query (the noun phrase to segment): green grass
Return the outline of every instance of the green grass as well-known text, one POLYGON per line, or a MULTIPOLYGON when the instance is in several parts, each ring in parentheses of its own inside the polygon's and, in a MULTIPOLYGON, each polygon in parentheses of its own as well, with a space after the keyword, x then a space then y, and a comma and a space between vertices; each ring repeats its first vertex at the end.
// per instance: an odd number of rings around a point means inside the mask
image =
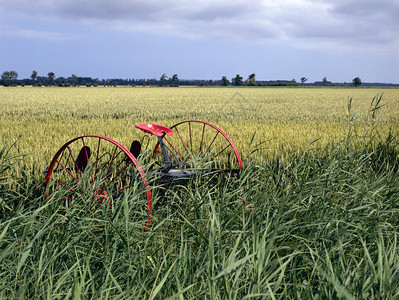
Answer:
POLYGON ((103 206, 95 210, 88 208, 84 201, 77 201, 73 207, 56 195, 44 199, 42 182, 33 180, 21 170, 19 178, 7 178, 8 169, 18 167, 13 146, 6 145, 0 153, 1 174, 0 197, 0 298, 7 299, 198 299, 364 299, 394 299, 399 297, 399 253, 398 244, 399 222, 399 165, 398 136, 394 134, 381 138, 375 130, 360 138, 355 128, 351 127, 345 139, 333 142, 324 148, 314 149, 312 143, 302 152, 291 152, 281 149, 279 156, 266 162, 257 160, 256 151, 248 161, 241 177, 216 175, 195 180, 184 186, 177 185, 165 190, 159 187, 154 190, 155 207, 150 230, 144 231, 146 214, 137 209, 145 204, 141 192, 134 192, 121 198, 119 207, 113 209, 103 206))

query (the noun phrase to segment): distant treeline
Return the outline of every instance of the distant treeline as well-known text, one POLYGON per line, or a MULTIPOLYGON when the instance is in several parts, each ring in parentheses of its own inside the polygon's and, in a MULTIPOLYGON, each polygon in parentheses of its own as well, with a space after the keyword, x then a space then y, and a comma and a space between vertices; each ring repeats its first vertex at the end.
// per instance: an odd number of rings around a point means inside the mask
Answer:
POLYGON ((221 80, 180 79, 176 73, 172 77, 168 77, 164 74, 158 79, 123 79, 119 78, 107 79, 101 79, 89 77, 80 77, 73 74, 71 77, 60 77, 56 78, 54 73, 50 72, 47 76, 37 76, 37 72, 33 71, 31 78, 22 79, 18 79, 18 73, 14 71, 5 71, 1 76, 0 85, 7 86, 23 86, 27 85, 38 86, 57 86, 61 87, 78 86, 160 86, 168 87, 187 86, 294 86, 360 86, 399 86, 399 84, 383 83, 367 83, 361 82, 360 78, 354 78, 352 82, 346 83, 333 83, 329 81, 324 77, 322 81, 318 81, 311 83, 306 82, 308 78, 302 77, 298 83, 295 79, 289 80, 271 80, 269 81, 255 80, 255 74, 252 74, 245 80, 238 74, 229 81, 225 75, 221 80))
MULTIPOLYGON (((226 84, 226 81, 218 80, 182 79, 175 81, 169 80, 163 81, 156 79, 123 79, 119 78, 107 79, 102 79, 87 77, 66 77, 68 78, 61 77, 51 80, 47 77, 37 77, 35 80, 31 79, 27 79, 13 80, 13 82, 7 83, 1 82, 2 85, 19 85, 48 86, 58 86, 62 87, 77 86, 222 86, 235 85, 230 82, 226 84)), ((276 81, 256 81, 255 86, 296 86, 301 85, 296 82, 281 80, 276 81)), ((246 85, 244 82, 238 85, 246 85)))
MULTIPOLYGON (((2 85, 7 86, 16 85, 25 86, 23 85, 44 86, 58 86, 62 87, 77 86, 226 86, 226 85, 222 80, 202 80, 196 79, 180 80, 176 82, 172 82, 168 81, 164 82, 156 79, 122 79, 118 78, 112 79, 94 79, 90 77, 78 77, 74 79, 71 77, 66 78, 62 77, 57 78, 52 81, 50 81, 48 77, 40 77, 36 79, 38 80, 26 79, 15 80, 11 83, 4 83, 0 81, 2 85)), ((306 83, 302 84, 294 81, 280 80, 273 81, 258 81, 252 86, 353 86, 353 83, 331 83, 325 84, 321 81, 317 81, 313 83, 306 83)), ((384 83, 369 83, 363 82, 361 86, 398 86, 398 84, 384 83)), ((230 86, 234 84, 230 83, 227 86, 230 86)), ((244 87, 247 84, 243 83, 244 87)))

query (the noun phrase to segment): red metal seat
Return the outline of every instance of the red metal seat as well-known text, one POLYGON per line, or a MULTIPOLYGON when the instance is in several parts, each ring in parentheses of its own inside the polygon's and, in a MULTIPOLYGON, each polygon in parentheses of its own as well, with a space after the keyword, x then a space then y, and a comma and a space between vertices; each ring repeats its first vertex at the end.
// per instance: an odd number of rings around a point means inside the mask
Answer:
POLYGON ((139 123, 141 124, 136 124, 135 127, 147 133, 160 137, 165 133, 167 135, 171 136, 173 135, 173 131, 170 128, 155 124, 145 123, 139 123))

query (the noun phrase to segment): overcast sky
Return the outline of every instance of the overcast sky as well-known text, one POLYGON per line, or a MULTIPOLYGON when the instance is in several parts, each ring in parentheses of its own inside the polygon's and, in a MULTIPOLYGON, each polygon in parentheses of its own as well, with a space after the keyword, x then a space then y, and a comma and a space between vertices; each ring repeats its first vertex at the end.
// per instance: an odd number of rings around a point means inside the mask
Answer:
POLYGON ((332 82, 351 82, 354 77, 359 77, 365 82, 384 82, 399 83, 399 0, 167 0, 0 0, 0 71, 13 70, 18 72, 20 78, 28 78, 35 69, 39 76, 46 76, 50 72, 54 72, 56 77, 76 75, 97 78, 158 78, 164 73, 169 76, 176 74, 182 79, 219 79, 223 76, 231 78, 238 74, 246 78, 254 72, 257 80, 292 79, 299 81, 301 77, 307 77, 309 82, 320 81, 325 77, 332 82))

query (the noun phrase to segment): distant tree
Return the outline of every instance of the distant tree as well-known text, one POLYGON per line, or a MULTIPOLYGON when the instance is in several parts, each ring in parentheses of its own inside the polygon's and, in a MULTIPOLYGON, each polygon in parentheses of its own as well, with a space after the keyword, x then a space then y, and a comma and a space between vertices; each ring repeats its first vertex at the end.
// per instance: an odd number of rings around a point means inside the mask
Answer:
POLYGON ((247 80, 245 81, 245 85, 252 86, 256 85, 255 84, 255 73, 249 75, 247 80))
POLYGON ((301 77, 301 79, 300 80, 302 85, 304 85, 304 83, 309 79, 305 77, 301 77))
POLYGON ((164 85, 166 82, 168 78, 165 73, 163 74, 162 74, 161 78, 160 76, 161 85, 164 85))
POLYGON ((236 77, 232 78, 232 84, 235 86, 242 86, 243 84, 243 77, 242 77, 238 74, 236 74, 236 77))
POLYGON ((168 86, 173 87, 179 87, 179 79, 177 74, 174 74, 170 79, 169 77, 170 85, 168 86))
POLYGON ((326 77, 324 77, 322 81, 323 85, 326 85, 324 86, 328 85, 328 82, 326 77))
POLYGON ((49 81, 50 79, 50 84, 53 85, 55 77, 55 73, 53 72, 49 72, 48 75, 49 81))
POLYGON ((34 81, 32 82, 36 82, 38 73, 37 71, 33 70, 32 72, 31 79, 34 81))
POLYGON ((174 74, 171 79, 172 84, 173 83, 175 83, 179 82, 178 74, 174 74))
POLYGON ((75 86, 76 87, 78 83, 78 79, 77 75, 73 74, 71 75, 72 77, 73 86, 75 86))
POLYGON ((7 86, 8 85, 12 84, 18 77, 18 73, 16 71, 12 71, 12 70, 10 71, 4 71, 1 76, 2 84, 7 86))
POLYGON ((352 82, 354 86, 360 86, 362 83, 361 79, 358 77, 357 77, 353 79, 352 82))
POLYGON ((4 71, 1 76, 1 80, 3 85, 9 85, 10 72, 8 71, 4 71))
POLYGON ((226 76, 223 76, 222 79, 222 86, 228 86, 230 83, 226 76))
POLYGON ((17 79, 18 77, 18 73, 15 71, 10 71, 10 79, 13 84, 13 81, 17 79))

